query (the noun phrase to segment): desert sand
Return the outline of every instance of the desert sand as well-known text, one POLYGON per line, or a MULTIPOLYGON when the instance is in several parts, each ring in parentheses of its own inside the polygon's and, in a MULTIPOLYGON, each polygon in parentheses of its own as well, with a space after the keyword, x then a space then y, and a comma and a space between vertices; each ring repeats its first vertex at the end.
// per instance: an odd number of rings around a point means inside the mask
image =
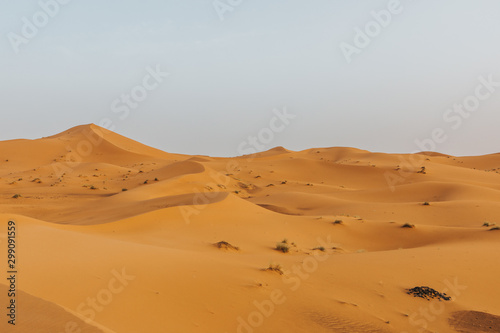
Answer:
POLYGON ((500 154, 469 157, 455 157, 437 153, 403 154, 374 153, 352 148, 321 148, 296 152, 280 147, 259 154, 230 158, 218 158, 165 153, 94 125, 84 125, 39 140, 16 140, 0 142, 0 240, 2 276, 7 276, 7 222, 17 223, 17 317, 15 326, 7 324, 7 280, 0 280, 1 310, 0 332, 25 332, 48 333, 87 332, 147 333, 176 332, 342 332, 500 332, 500 232, 494 224, 500 225, 500 154), (427 299, 407 294, 408 289, 425 285, 452 298, 448 300, 427 299))

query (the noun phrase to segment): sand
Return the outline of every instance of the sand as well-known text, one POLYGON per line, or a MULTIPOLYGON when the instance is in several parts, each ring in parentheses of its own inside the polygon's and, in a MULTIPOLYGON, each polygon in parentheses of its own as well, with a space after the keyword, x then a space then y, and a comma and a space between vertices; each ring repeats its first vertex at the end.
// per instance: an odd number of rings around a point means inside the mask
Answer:
POLYGON ((218 158, 165 153, 91 124, 38 140, 0 141, 0 269, 7 277, 7 222, 17 223, 17 307, 16 326, 7 324, 7 280, 0 281, 1 311, 0 332, 72 333, 77 332, 223 332, 499 332, 500 292, 497 284, 500 273, 500 230, 494 230, 500 223, 500 155, 457 157, 434 153, 406 155, 376 153, 350 148, 322 148, 295 152, 278 147, 259 154, 230 158, 218 158), (425 285, 451 297, 450 301, 429 300, 406 294, 407 289, 425 285), (287 251, 275 250, 280 242, 287 251))

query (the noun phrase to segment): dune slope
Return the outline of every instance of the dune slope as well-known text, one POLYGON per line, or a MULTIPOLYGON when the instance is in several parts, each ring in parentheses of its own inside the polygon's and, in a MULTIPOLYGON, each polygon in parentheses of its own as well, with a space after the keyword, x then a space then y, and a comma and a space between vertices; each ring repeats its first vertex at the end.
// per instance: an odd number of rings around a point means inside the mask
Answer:
MULTIPOLYGON (((15 140, 0 142, 0 242, 2 249, 1 271, 6 272, 7 221, 16 221, 19 265, 18 304, 18 327, 7 326, 5 317, 0 324, 1 332, 239 332, 497 332, 500 308, 498 287, 500 252, 500 155, 457 157, 428 152, 413 155, 373 153, 353 148, 322 148, 295 152, 278 147, 259 154, 230 158, 170 154, 146 146, 95 125, 84 125, 39 140, 15 140), (427 299, 407 294, 408 289, 425 285, 452 298, 448 300, 427 299)), ((0 282, 2 309, 7 307, 7 280, 0 282)))

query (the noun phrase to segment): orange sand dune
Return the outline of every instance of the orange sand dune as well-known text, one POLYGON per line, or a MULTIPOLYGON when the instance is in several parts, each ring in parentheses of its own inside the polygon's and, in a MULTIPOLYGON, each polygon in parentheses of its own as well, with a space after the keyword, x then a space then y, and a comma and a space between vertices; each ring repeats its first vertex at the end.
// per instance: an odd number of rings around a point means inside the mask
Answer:
POLYGON ((320 148, 297 152, 278 147, 262 153, 232 158, 170 154, 154 149, 94 125, 83 125, 44 139, 0 141, 0 240, 2 251, 1 271, 7 272, 7 222, 17 222, 17 326, 7 324, 8 280, 0 282, 2 310, 1 332, 115 332, 119 333, 158 332, 398 332, 499 332, 500 292, 496 286, 500 272, 500 231, 494 227, 500 224, 500 155, 455 157, 437 153, 403 154, 374 153, 352 148, 320 148), (449 301, 430 300, 406 294, 407 289, 425 285, 451 297, 449 301))

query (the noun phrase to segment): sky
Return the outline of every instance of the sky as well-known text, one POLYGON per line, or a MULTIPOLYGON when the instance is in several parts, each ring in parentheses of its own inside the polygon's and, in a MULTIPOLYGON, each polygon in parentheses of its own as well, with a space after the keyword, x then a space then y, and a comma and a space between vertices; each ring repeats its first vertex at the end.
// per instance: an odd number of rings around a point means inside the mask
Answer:
POLYGON ((0 140, 24 138, 34 139, 55 134, 77 125, 92 123, 105 125, 117 133, 168 152, 217 156, 234 156, 279 146, 294 150, 322 147, 344 146, 389 153, 432 150, 455 155, 476 155, 500 152, 499 130, 500 116, 500 2, 493 0, 314 0, 84 0, 0 0, 0 140))

